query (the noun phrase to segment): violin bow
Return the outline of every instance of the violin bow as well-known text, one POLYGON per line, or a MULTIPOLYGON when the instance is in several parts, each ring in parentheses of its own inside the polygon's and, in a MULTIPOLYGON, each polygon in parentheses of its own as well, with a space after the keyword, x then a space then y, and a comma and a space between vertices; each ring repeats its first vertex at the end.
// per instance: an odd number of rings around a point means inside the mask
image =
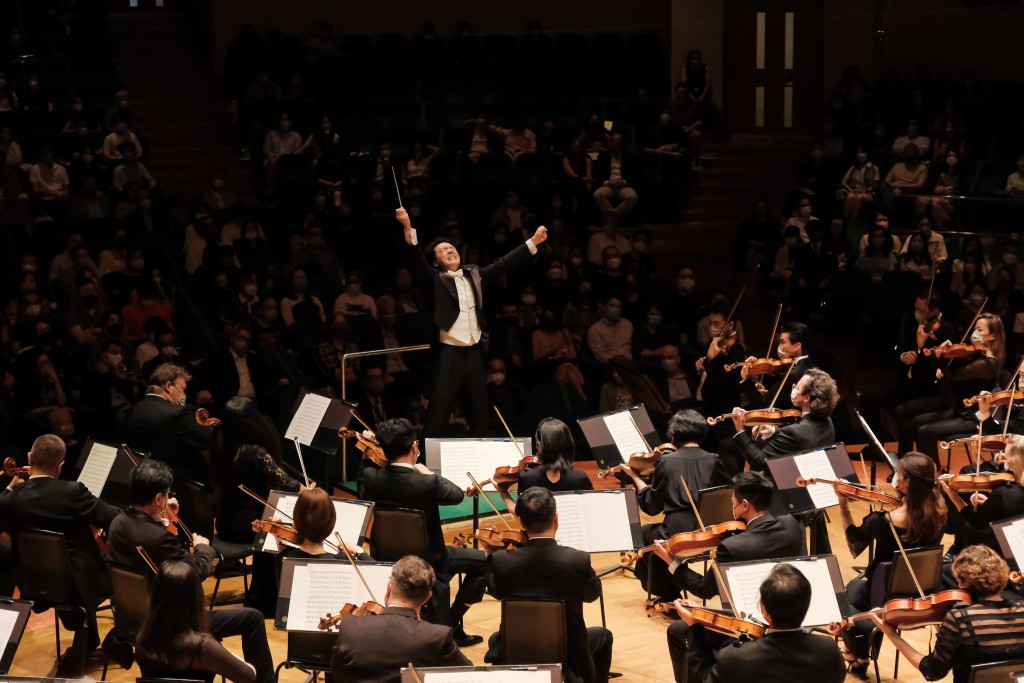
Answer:
POLYGON ((345 543, 337 531, 335 533, 335 537, 337 541, 337 545, 344 553, 344 554, 352 566, 367 592, 373 602, 378 602, 372 590, 362 574, 352 555, 349 551, 345 543))
POLYGON ((649 453, 652 452, 650 445, 647 441, 645 436, 639 427, 634 418, 631 410, 627 410, 626 412, 630 420, 632 425, 639 435, 643 443, 645 448, 645 452, 649 453))
POLYGON ((731 322, 739 303, 743 296, 746 290, 746 285, 743 285, 733 304, 731 308, 728 316, 725 321, 723 325, 723 333, 727 326, 731 322))
MULTIPOLYGON (((989 298, 986 296, 985 300, 973 318, 970 324, 966 327, 963 335, 959 344, 964 344, 973 331, 978 320, 986 307, 989 298)), ((947 367, 951 366, 953 360, 951 357, 947 363, 947 367)))
POLYGON ((889 518, 889 525, 894 538, 898 546, 900 552, 903 557, 921 599, 926 597, 915 570, 905 550, 896 528, 889 518))
POLYGON ((768 408, 769 412, 773 411, 780 394, 788 379, 797 361, 795 361, 789 365, 785 374, 780 382, 772 401, 768 408))
POLYGON ((696 520, 702 531, 706 531, 707 528, 702 521, 698 508, 692 496, 684 477, 680 474, 680 479, 684 490, 692 508, 693 509, 696 520))
POLYGON ((238 488, 243 492, 284 517, 293 522, 295 522, 293 518, 276 507, 272 505, 266 500, 254 493, 243 484, 239 484, 238 488))
POLYGON ((295 447, 305 484, 308 489, 310 486, 310 482, 304 462, 304 460, 301 449, 301 444, 297 436, 294 440, 295 447))
POLYGON ((139 465, 139 461, 134 452, 126 443, 120 444, 122 450, 128 457, 131 461, 134 467, 139 465))
POLYGON ((466 472, 467 476, 476 489, 480 492, 481 496, 488 504, 510 531, 514 530, 510 523, 506 519, 503 514, 499 511, 483 490, 481 486, 470 472, 466 472))
POLYGON ((492 407, 502 423, 505 429, 520 455, 521 459, 526 457, 523 448, 510 429, 497 406, 492 404, 492 407))
POLYGON ((148 553, 143 546, 137 544, 136 549, 137 551, 150 569, 152 570, 154 574, 157 574, 159 570, 154 560, 148 553))
MULTIPOLYGON (((778 306, 769 342, 768 350, 766 351, 765 358, 770 358, 773 348, 775 336, 777 332, 780 321, 783 308, 783 304, 780 303, 778 306)), ((765 391, 763 384, 763 380, 765 375, 763 372, 754 383, 756 389, 763 394, 765 391)))
POLYGON ((416 683, 424 683, 421 677, 415 668, 412 662, 409 662, 408 669, 413 677, 416 683))
POLYGON ((393 165, 391 167, 391 171, 393 178, 396 191, 397 198, 399 202, 400 208, 404 208, 402 201, 401 194, 397 180, 397 177, 395 173, 393 165))
POLYGON ((714 549, 709 552, 710 559, 712 564, 712 568, 719 586, 719 591, 728 603, 733 616, 739 618, 745 618, 737 612, 737 607, 733 599, 717 561, 717 549, 714 549))

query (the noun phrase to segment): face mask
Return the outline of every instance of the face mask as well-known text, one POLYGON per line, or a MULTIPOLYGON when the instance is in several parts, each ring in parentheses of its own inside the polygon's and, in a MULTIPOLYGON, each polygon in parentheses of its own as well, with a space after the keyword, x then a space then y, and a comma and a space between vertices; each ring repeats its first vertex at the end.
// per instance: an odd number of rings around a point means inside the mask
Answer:
POLYGON ((496 385, 500 385, 504 382, 506 377, 505 373, 499 372, 495 372, 490 374, 490 382, 496 385))
POLYGON ((531 306, 536 303, 536 295, 523 295, 522 298, 522 302, 524 305, 531 306))
POLYGON ((685 291, 691 291, 695 286, 695 278, 680 278, 676 281, 679 288, 685 291))
POLYGON ((620 319, 621 315, 621 307, 608 307, 605 312, 605 316, 609 322, 615 323, 620 319))
POLYGON ((97 307, 99 303, 99 297, 96 295, 86 295, 82 297, 82 302, 83 306, 87 309, 91 309, 97 307))
POLYGON ((121 365, 123 361, 123 354, 105 354, 107 364, 116 367, 121 365))
POLYGON ((979 307, 984 303, 985 297, 983 294, 972 294, 970 297, 970 301, 975 307, 979 307))
POLYGON ((790 398, 792 405, 797 406, 797 399, 800 394, 797 387, 794 385, 791 390, 790 398))
POLYGON ((722 330, 722 325, 712 324, 709 329, 711 335, 716 337, 721 334, 722 330))
POLYGON ((583 262, 583 258, 580 256, 571 256, 570 261, 573 266, 579 267, 583 262))
POLYGON ((27 316, 32 317, 38 317, 41 313, 41 304, 30 304, 25 307, 25 312, 27 316))
POLYGON ((976 331, 972 332, 971 339, 972 344, 979 345, 984 343, 984 335, 980 331, 974 330, 976 331))
POLYGON ((303 290, 307 287, 308 281, 302 277, 297 279, 293 280, 293 285, 294 289, 299 290, 303 290))
POLYGON ((606 267, 613 270, 619 268, 621 264, 621 258, 617 257, 613 257, 608 259, 605 263, 606 267))
POLYGON ((253 284, 248 284, 243 287, 243 293, 245 296, 250 298, 255 296, 258 291, 257 285, 253 284))
POLYGON ((777 353, 779 357, 779 358, 783 358, 787 355, 783 348, 782 344, 780 343, 777 348, 777 353))
POLYGON ((563 269, 558 267, 549 269, 548 274, 550 279, 557 280, 561 279, 563 275, 563 269))
POLYGON ((405 290, 411 288, 412 284, 411 279, 407 278, 399 278, 396 282, 396 286, 400 289, 405 290))
POLYGON ((1002 259, 1004 264, 1012 266, 1018 264, 1018 255, 1011 252, 1003 255, 1002 259))
POLYGON ((647 249, 647 245, 646 242, 639 241, 633 243, 633 250, 638 253, 645 253, 647 249))
POLYGON ((679 359, 663 359, 661 362, 661 366, 664 371, 668 373, 674 372, 678 369, 679 365, 679 359))
POLYGON ((656 326, 660 324, 662 320, 662 316, 659 314, 651 314, 647 316, 647 320, 648 324, 652 326, 656 326))

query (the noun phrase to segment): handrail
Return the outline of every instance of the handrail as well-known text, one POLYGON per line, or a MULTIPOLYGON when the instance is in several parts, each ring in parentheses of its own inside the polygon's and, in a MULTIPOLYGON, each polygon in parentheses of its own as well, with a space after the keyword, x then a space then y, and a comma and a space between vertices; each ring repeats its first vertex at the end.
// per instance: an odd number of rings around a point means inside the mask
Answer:
MULTIPOLYGON (((347 396, 345 377, 347 369, 348 360, 351 358, 360 358, 373 356, 386 355, 392 353, 403 353, 411 351, 429 350, 431 344, 421 344, 383 349, 354 352, 343 354, 341 360, 341 397, 343 401, 346 400, 347 396)), ((347 441, 343 441, 342 458, 342 474, 344 482, 348 480, 347 471, 347 441)))

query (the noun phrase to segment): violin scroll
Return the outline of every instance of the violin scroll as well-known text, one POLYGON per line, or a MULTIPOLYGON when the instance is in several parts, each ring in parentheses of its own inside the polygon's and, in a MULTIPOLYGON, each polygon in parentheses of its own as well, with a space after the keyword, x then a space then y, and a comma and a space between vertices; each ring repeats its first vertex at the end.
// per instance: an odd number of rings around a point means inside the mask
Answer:
POLYGON ((29 468, 26 466, 22 467, 17 465, 16 460, 12 457, 7 457, 3 462, 3 475, 14 478, 27 479, 29 476, 29 468))
POLYGON ((195 413, 195 418, 197 423, 205 427, 212 427, 220 425, 222 422, 219 418, 211 417, 210 412, 205 408, 198 408, 195 413))

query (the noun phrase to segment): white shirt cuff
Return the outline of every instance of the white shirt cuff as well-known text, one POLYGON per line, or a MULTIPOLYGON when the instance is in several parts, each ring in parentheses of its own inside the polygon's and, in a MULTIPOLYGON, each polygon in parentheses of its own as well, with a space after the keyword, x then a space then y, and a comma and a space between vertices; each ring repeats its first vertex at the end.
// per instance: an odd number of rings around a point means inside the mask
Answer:
POLYGON ((673 575, 681 565, 681 560, 676 559, 671 563, 669 565, 669 573, 673 575))
POLYGON ((532 255, 536 255, 538 251, 537 246, 533 243, 532 238, 525 241, 525 243, 528 248, 531 254, 532 255))
POLYGON ((979 410, 975 414, 975 415, 979 422, 983 422, 987 420, 991 416, 991 412, 983 412, 979 410))
POLYGON ((418 244, 417 232, 415 228, 405 231, 405 237, 407 244, 413 246, 417 246, 418 244))

